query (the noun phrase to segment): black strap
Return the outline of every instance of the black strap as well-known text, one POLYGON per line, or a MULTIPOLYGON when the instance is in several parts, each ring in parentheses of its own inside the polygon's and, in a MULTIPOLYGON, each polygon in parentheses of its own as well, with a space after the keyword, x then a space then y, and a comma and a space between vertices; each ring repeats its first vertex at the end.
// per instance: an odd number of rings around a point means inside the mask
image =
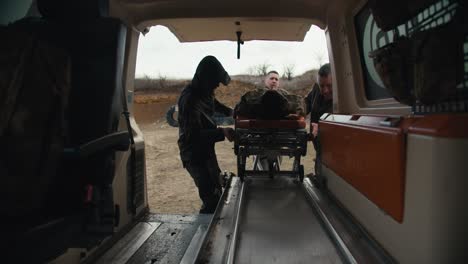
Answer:
POLYGON ((131 202, 131 211, 134 216, 136 214, 135 195, 135 187, 136 165, 136 156, 135 143, 134 139, 133 130, 131 126, 130 117, 130 112, 128 111, 127 98, 127 92, 125 88, 125 84, 123 82, 123 77, 122 80, 122 102, 123 110, 122 114, 124 115, 126 122, 131 144, 130 147, 131 151, 130 160, 131 164, 130 165, 130 185, 131 183, 130 190, 130 197, 132 197, 131 202))

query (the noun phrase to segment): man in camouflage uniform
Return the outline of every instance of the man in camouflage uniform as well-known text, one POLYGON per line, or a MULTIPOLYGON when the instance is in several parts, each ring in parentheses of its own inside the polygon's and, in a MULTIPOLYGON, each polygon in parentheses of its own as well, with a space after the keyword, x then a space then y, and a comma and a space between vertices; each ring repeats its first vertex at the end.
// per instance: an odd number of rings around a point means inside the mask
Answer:
MULTIPOLYGON (((241 101, 236 105, 235 112, 235 116, 238 116, 251 119, 261 119, 270 120, 287 119, 290 114, 305 116, 305 111, 304 102, 301 96, 289 94, 286 90, 279 88, 279 75, 277 71, 270 71, 266 76, 264 83, 265 87, 256 89, 248 92, 241 97, 241 101)), ((256 170, 268 170, 270 166, 267 156, 262 155, 254 158, 257 160, 254 162, 256 170)), ((281 156, 278 156, 273 163, 273 168, 278 170, 281 162, 281 156)))
POLYGON ((237 105, 235 109, 235 115, 252 119, 267 119, 271 120, 278 119, 286 119, 289 114, 295 114, 305 116, 305 111, 304 102, 301 97, 297 95, 289 94, 286 90, 279 88, 279 75, 277 71, 270 71, 267 75, 264 81, 265 86, 248 92, 241 97, 241 101, 237 105))

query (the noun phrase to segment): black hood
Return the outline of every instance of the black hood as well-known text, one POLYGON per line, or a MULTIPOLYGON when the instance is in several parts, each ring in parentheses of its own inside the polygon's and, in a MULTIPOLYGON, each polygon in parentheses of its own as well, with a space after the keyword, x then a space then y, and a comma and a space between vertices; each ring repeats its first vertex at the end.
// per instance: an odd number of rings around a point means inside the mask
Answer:
POLYGON ((221 64, 214 56, 207 56, 202 59, 197 67, 196 71, 192 80, 192 88, 194 92, 201 94, 212 94, 213 90, 221 83, 227 86, 230 81, 230 77, 221 64))

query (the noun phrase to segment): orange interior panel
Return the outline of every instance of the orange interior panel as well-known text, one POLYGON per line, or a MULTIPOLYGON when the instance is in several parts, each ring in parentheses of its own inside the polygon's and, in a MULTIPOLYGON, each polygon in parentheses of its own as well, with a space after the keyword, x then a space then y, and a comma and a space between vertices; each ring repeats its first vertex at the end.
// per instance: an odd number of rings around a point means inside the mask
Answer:
POLYGON ((236 128, 277 128, 298 129, 302 129, 306 127, 306 123, 303 117, 299 118, 296 119, 298 120, 267 120, 247 119, 237 118, 235 124, 236 128))
POLYGON ((401 119, 394 127, 384 126, 380 122, 390 120, 392 118, 381 116, 342 116, 338 118, 329 118, 319 123, 320 138, 322 150, 322 162, 388 214, 400 223, 403 219, 406 156, 405 132, 408 127, 415 119, 401 119), (340 121, 326 121, 332 119, 340 121))

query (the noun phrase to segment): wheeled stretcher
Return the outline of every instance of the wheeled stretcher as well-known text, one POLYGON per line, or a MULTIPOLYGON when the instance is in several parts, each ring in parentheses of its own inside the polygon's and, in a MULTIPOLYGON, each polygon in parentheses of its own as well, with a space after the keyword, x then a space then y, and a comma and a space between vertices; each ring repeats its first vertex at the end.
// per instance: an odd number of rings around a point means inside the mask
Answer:
POLYGON ((303 117, 294 117, 294 119, 280 120, 265 120, 247 119, 237 116, 235 124, 235 139, 234 150, 237 157, 237 163, 238 175, 243 182, 245 177, 254 176, 266 176, 273 177, 277 175, 295 177, 302 182, 304 176, 304 168, 300 161, 301 157, 306 155, 308 134, 307 133, 305 121, 303 117), (277 160, 280 156, 294 157, 294 162, 291 170, 281 170, 277 160), (253 169, 248 170, 246 167, 246 161, 249 156, 255 156, 253 169), (268 168, 259 169, 258 163, 260 161, 259 156, 268 161, 268 168))

